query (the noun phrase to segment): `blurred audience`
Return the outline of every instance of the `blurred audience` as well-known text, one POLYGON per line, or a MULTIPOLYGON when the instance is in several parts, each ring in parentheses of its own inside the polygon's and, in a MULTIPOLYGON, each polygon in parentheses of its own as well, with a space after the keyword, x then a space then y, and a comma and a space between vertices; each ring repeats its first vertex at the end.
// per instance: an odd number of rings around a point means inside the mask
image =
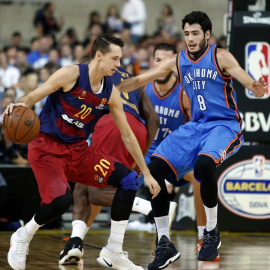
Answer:
POLYGON ((64 23, 64 20, 62 15, 58 23, 54 16, 54 6, 51 2, 47 2, 42 9, 38 10, 35 15, 34 20, 34 25, 38 34, 38 36, 50 35, 55 36, 56 32, 60 31, 64 23))
POLYGON ((124 25, 124 27, 129 28, 130 28, 131 36, 132 41, 136 44, 140 43, 139 42, 139 38, 145 34, 145 22, 147 17, 145 4, 143 0, 125 0, 125 2, 121 14, 124 25))

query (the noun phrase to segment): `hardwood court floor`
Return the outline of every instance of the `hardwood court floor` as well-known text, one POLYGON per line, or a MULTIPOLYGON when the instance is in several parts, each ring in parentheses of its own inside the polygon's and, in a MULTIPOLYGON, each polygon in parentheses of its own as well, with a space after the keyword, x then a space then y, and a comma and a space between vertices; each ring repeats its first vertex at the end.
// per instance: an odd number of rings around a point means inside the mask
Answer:
MULTIPOLYGON (((165 269, 174 270, 228 270, 241 269, 264 270, 270 270, 270 234, 248 233, 221 233, 222 243, 219 253, 221 258, 220 262, 198 262, 193 251, 196 244, 196 234, 192 232, 173 232, 171 238, 181 253, 181 258, 177 261, 165 269)), ((109 234, 109 230, 103 230, 89 231, 85 240, 85 252, 83 265, 77 266, 58 266, 58 255, 66 243, 60 240, 69 235, 70 231, 58 231, 60 230, 44 231, 40 230, 35 236, 30 245, 30 251, 27 262, 27 270, 51 269, 70 270, 80 270, 89 269, 94 270, 107 269, 100 266, 95 262, 101 248, 106 245, 109 234)), ((146 269, 148 264, 153 260, 152 254, 155 245, 154 234, 139 232, 127 232, 125 239, 124 249, 129 252, 129 258, 135 263, 146 269)), ((10 232, 0 232, 0 270, 11 269, 7 262, 6 257, 9 246, 10 232)))

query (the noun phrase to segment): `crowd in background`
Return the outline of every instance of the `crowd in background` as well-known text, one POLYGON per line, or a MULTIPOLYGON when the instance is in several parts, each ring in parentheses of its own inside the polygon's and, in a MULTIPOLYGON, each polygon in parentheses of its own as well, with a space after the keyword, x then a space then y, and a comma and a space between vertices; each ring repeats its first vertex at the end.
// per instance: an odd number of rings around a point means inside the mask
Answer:
MULTIPOLYGON (((56 20, 54 13, 54 5, 51 3, 47 3, 33 15, 33 23, 36 30, 36 34, 29 42, 28 46, 22 46, 23 33, 19 32, 12 33, 10 37, 10 44, 4 47, 0 51, 0 121, 2 124, 2 114, 8 104, 16 102, 20 97, 30 92, 47 80, 50 75, 58 69, 65 66, 74 64, 81 63, 86 59, 90 59, 92 44, 96 37, 104 33, 116 36, 124 40, 125 44, 121 61, 124 68, 133 75, 137 75, 150 68, 152 53, 156 44, 166 42, 175 45, 178 51, 185 49, 185 44, 182 38, 182 33, 181 26, 176 24, 172 7, 168 4, 163 4, 160 15, 156 22, 156 30, 151 34, 146 34, 144 24, 147 17, 147 13, 143 0, 127 0, 121 10, 116 4, 111 4, 108 8, 105 20, 102 20, 98 11, 90 10, 89 17, 89 21, 85 28, 85 33, 83 39, 79 41, 75 28, 71 27, 66 30, 59 38, 56 38, 57 34, 62 28, 64 24, 64 18, 56 20)), ((2 136, 0 143, 0 163, 27 164, 27 151, 26 146, 14 145, 2 136)), ((225 47, 225 36, 217 39, 213 36, 209 39, 211 43, 218 43, 220 47, 225 47)), ((46 100, 42 100, 33 108, 37 114, 39 114, 46 100)))
MULTIPOLYGON (((127 0, 122 8, 112 3, 108 8, 106 17, 103 21, 98 11, 90 9, 88 23, 85 27, 84 37, 80 40, 74 27, 68 27, 64 34, 59 35, 64 24, 64 18, 55 19, 53 3, 47 3, 33 15, 33 24, 36 30, 34 36, 27 45, 23 44, 23 32, 15 32, 11 33, 9 44, 0 49, 0 125, 2 125, 2 115, 7 106, 11 103, 15 103, 18 99, 32 91, 47 80, 51 74, 61 67, 81 63, 90 58, 92 45, 96 37, 102 34, 108 34, 121 38, 125 43, 121 63, 124 68, 132 75, 138 75, 151 67, 151 60, 154 47, 160 43, 165 42, 176 46, 177 51, 185 50, 185 43, 182 38, 182 32, 181 25, 176 24, 172 7, 168 4, 162 5, 160 16, 156 22, 156 30, 150 34, 145 32, 145 22, 147 18, 147 12, 143 0, 127 0)), ((0 164, 8 164, 27 165, 27 145, 14 144, 5 137, 0 126, 0 164)), ((0 172, 0 193, 1 197, 0 222, 0 229, 13 229, 21 226, 21 221, 10 222, 5 213, 8 191, 6 183, 0 172)), ((216 43, 221 47, 225 47, 225 36, 218 39, 212 36, 209 42, 216 43)), ((41 100, 32 109, 39 114, 46 100, 41 100)))

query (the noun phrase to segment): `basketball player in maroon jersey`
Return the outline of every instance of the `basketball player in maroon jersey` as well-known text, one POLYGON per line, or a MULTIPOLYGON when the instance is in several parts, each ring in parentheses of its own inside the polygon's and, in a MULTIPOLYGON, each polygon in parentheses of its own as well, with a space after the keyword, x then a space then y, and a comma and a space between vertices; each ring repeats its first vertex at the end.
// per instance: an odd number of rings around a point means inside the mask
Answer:
POLYGON ((161 189, 148 170, 138 143, 128 123, 124 113, 119 91, 113 85, 110 77, 114 74, 119 66, 122 53, 123 41, 117 38, 104 35, 98 37, 94 42, 92 50, 92 59, 89 65, 73 65, 62 68, 54 73, 46 82, 29 94, 19 99, 17 104, 10 104, 3 114, 10 114, 16 105, 22 105, 30 107, 48 95, 46 103, 40 115, 41 126, 39 135, 29 144, 29 162, 33 170, 38 183, 39 190, 42 200, 42 205, 34 217, 27 224, 16 231, 11 237, 11 243, 8 255, 8 262, 12 268, 22 270, 26 268, 26 257, 28 253, 29 244, 33 236, 40 227, 58 217, 67 211, 72 201, 72 197, 68 183, 68 179, 75 182, 98 187, 103 187, 109 184, 117 187, 111 211, 111 231, 107 246, 103 248, 98 259, 98 263, 108 268, 142 270, 143 268, 132 263, 128 258, 127 253, 122 250, 124 235, 138 186, 138 180, 137 173, 129 169, 111 157, 98 150, 88 146, 86 140, 91 132, 96 121, 102 113, 104 105, 108 104, 111 113, 121 133, 122 138, 125 145, 144 175, 145 183, 149 188, 154 199, 161 189))

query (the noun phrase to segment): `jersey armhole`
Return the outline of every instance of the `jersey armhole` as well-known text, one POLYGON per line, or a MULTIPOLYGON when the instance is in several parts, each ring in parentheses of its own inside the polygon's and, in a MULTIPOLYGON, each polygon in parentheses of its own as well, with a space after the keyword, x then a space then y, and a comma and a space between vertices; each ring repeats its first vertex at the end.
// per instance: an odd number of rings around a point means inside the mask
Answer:
POLYGON ((214 59, 216 64, 216 68, 217 68, 221 76, 226 77, 224 78, 229 78, 230 76, 231 75, 227 75, 223 74, 218 63, 217 56, 216 57, 217 53, 217 45, 215 45, 214 52, 214 59))
POLYGON ((69 91, 63 93, 69 93, 76 89, 78 87, 79 83, 80 75, 79 75, 74 85, 69 91))
POLYGON ((176 60, 176 65, 179 79, 180 85, 182 82, 182 80, 180 68, 180 62, 179 64, 180 54, 181 53, 180 51, 177 55, 176 60))

